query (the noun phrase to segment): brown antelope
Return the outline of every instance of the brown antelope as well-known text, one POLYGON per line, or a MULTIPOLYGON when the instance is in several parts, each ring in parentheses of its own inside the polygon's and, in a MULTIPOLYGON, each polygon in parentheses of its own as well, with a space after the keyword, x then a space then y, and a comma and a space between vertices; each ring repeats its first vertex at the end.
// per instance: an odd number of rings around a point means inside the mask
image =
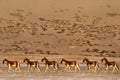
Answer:
POLYGON ((26 58, 22 61, 27 64, 28 72, 31 68, 32 71, 32 68, 36 68, 35 69, 40 71, 39 61, 31 61, 27 58, 26 58))
POLYGON ((86 63, 89 71, 91 68, 91 66, 94 66, 95 70, 94 71, 95 73, 98 69, 99 71, 99 66, 97 61, 90 61, 86 58, 84 58, 83 61, 83 63, 86 63))
POLYGON ((112 72, 114 72, 116 68, 117 72, 119 69, 117 63, 114 61, 109 61, 105 58, 104 58, 100 60, 102 61, 101 62, 105 64, 105 68, 107 72, 108 70, 108 68, 111 67, 113 68, 112 72))
POLYGON ((69 69, 70 70, 71 70, 70 67, 73 66, 76 72, 78 68, 79 71, 80 69, 80 68, 78 64, 77 65, 77 61, 70 61, 63 59, 62 59, 60 63, 63 64, 64 62, 65 66, 65 70, 69 69))
POLYGON ((10 71, 13 67, 15 67, 15 71, 18 71, 16 70, 20 71, 20 65, 18 61, 11 61, 5 58, 3 61, 3 64, 7 64, 8 65, 8 69, 9 73, 10 71))
POLYGON ((49 60, 45 57, 40 61, 43 62, 45 61, 45 65, 46 67, 45 71, 47 71, 50 65, 51 66, 52 66, 54 70, 57 70, 58 69, 58 65, 56 61, 47 61, 49 60))

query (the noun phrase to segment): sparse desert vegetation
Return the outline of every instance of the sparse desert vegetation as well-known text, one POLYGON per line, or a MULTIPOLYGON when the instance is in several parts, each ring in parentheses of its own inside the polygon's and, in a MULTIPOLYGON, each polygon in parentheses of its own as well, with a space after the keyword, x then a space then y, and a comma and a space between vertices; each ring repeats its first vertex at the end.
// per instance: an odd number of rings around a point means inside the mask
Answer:
MULTIPOLYGON (((85 52, 89 52, 98 54, 99 55, 101 53, 105 54, 110 53, 109 55, 116 56, 120 56, 119 53, 120 52, 119 47, 120 45, 117 43, 119 43, 120 29, 120 25, 104 24, 103 23, 102 18, 93 16, 93 17, 90 24, 86 24, 82 23, 84 18, 84 15, 78 15, 77 13, 77 17, 75 17, 73 21, 70 20, 54 19, 38 18, 36 22, 34 22, 28 21, 26 16, 24 14, 29 15, 29 13, 28 13, 23 10, 16 10, 16 12, 14 13, 10 13, 11 16, 13 16, 17 17, 18 20, 11 20, 4 18, 1 17, 0 20, 0 33, 1 38, 0 41, 1 49, 0 51, 1 53, 14 52, 30 53, 40 54, 44 53, 45 54, 50 54, 55 53, 62 54, 66 53, 67 54, 71 53, 78 54, 85 52), (71 46, 75 46, 73 50, 71 52, 71 46), (24 16, 24 21, 19 20, 22 18, 23 18, 24 16), (77 19, 81 19, 82 17, 82 20, 81 21, 77 21, 77 19), (76 48, 77 50, 77 51, 75 50, 76 48)), ((89 19, 90 18, 89 16, 85 19, 89 19)), ((32 13, 30 14, 31 16, 32 14, 32 13)))

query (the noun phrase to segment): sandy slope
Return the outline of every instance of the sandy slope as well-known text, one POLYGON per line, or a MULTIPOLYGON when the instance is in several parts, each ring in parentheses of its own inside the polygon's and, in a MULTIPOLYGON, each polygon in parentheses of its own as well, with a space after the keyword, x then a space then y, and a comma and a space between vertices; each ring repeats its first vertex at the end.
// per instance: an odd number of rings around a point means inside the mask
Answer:
POLYGON ((114 18, 113 18, 106 16, 106 13, 118 13, 119 15, 120 9, 119 4, 119 0, 96 0, 98 1, 94 0, 90 1, 91 0, 84 0, 86 1, 80 0, 75 1, 73 0, 67 0, 63 1, 59 0, 35 0, 37 1, 31 0, 11 0, 13 1, 7 0, 0 0, 0 9, 1 13, 0 15, 6 15, 3 17, 8 17, 8 14, 12 12, 16 9, 24 10, 28 12, 32 12, 34 14, 34 18, 36 15, 36 17, 40 17, 41 15, 41 17, 52 18, 68 18, 68 19, 72 17, 72 14, 76 13, 77 11, 79 12, 81 12, 81 14, 93 16, 100 16, 104 18, 105 20, 109 20, 111 24, 111 21, 116 23, 116 22, 119 23, 120 18, 117 18, 118 16, 114 18), (78 10, 79 8, 79 11, 78 10))
POLYGON ((31 53, 45 54, 43 53, 50 54, 65 54, 63 53, 72 54, 81 54, 88 53, 90 56, 92 52, 95 56, 99 55, 104 56, 110 56, 114 57, 115 56, 119 57, 120 49, 120 44, 119 46, 120 38, 120 27, 119 23, 120 17, 119 0, 113 1, 115 0, 100 0, 96 1, 96 0, 91 1, 87 0, 86 1, 80 0, 75 1, 71 0, 59 1, 61 0, 35 0, 37 1, 31 0, 11 0, 13 1, 7 0, 0 0, 0 13, 1 11, 0 18, 0 52, 3 53, 31 53))

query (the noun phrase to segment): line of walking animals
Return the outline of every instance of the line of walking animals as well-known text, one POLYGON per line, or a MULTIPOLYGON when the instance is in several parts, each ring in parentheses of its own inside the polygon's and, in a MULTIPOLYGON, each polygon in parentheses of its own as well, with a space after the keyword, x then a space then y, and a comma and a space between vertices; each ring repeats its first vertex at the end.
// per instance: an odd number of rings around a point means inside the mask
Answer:
MULTIPOLYGON (((60 63, 60 64, 64 64, 65 66, 65 70, 69 69, 70 70, 73 65, 73 69, 74 67, 75 71, 80 70, 79 63, 78 65, 77 61, 69 61, 65 59, 62 59, 60 63)), ((109 67, 112 67, 113 70, 111 71, 114 72, 116 68, 116 71, 120 70, 119 69, 117 63, 114 61, 108 61, 107 58, 103 58, 102 60, 101 58, 101 62, 105 65, 105 71, 108 71, 109 67)), ((5 58, 3 61, 3 64, 7 64, 8 68, 8 71, 12 71, 11 70, 14 66, 15 70, 16 71, 22 71, 20 69, 20 65, 18 61, 11 61, 5 58)), ((32 61, 27 58, 26 58, 22 61, 27 64, 27 68, 29 72, 32 68, 39 70, 40 71, 39 61, 32 61)), ((45 71, 47 71, 48 70, 50 66, 55 70, 58 70, 58 63, 55 61, 50 61, 45 57, 40 61, 43 62, 44 62, 46 67, 45 71)), ((89 59, 85 58, 84 58, 82 62, 86 64, 88 68, 89 71, 93 65, 94 69, 94 71, 95 73, 98 69, 99 71, 99 65, 97 61, 90 61, 89 59)))

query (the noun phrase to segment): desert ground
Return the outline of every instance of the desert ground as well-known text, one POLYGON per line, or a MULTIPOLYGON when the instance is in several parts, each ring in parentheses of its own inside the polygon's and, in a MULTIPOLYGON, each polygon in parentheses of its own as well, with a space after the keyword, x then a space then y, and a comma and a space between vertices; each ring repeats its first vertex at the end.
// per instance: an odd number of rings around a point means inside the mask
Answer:
MULTIPOLYGON (((8 55, 4 54, 6 55, 1 55, 0 60, 4 59, 5 57, 8 58, 10 59, 8 60, 19 60, 21 68, 21 72, 17 71, 15 73, 14 68, 9 72, 6 70, 8 69, 7 65, 1 63, 0 70, 0 80, 97 80, 95 79, 102 80, 120 80, 120 71, 116 72, 118 71, 112 72, 112 67, 111 69, 110 67, 108 72, 105 72, 105 68, 103 64, 102 64, 100 60, 104 57, 93 57, 89 56, 73 55, 52 55, 30 54, 16 54, 10 55, 12 54, 6 54, 8 55), (60 62, 62 58, 64 58, 68 60, 76 60, 78 62, 80 69, 81 70, 74 71, 74 70, 71 66, 71 70, 68 70, 68 68, 65 72, 64 68, 64 64, 60 64, 60 62), (27 68, 27 66, 24 62, 23 64, 23 59, 26 57, 32 60, 32 61, 37 60, 40 62, 40 69, 41 69, 40 71, 36 70, 33 70, 35 69, 29 71, 28 73, 27 68), (59 63, 59 67, 57 71, 55 71, 50 67, 45 73, 45 66, 44 62, 41 62, 41 60, 43 57, 47 57, 50 61, 54 60, 58 62, 59 63), (86 64, 82 63, 82 61, 84 58, 85 57, 86 57, 91 60, 93 61, 94 60, 98 61, 99 65, 99 70, 95 72, 93 72, 94 68, 95 67, 91 67, 92 70, 87 70, 86 64)), ((120 59, 118 58, 106 57, 110 60, 113 60, 117 62, 119 65, 120 63, 120 59)))
POLYGON ((102 80, 120 80, 120 71, 112 73, 110 67, 110 71, 106 72, 105 73, 104 66, 101 62, 102 57, 106 57, 110 61, 116 61, 120 69, 120 21, 120 9, 119 0, 63 0, 7 0, 0 0, 0 80, 97 80, 95 79, 102 80), (64 58, 68 60, 76 60, 79 64, 81 70, 76 72, 72 70, 64 71, 64 65, 59 64, 60 68, 56 71, 53 71, 50 67, 50 70, 46 72, 45 71, 44 63, 40 61, 44 56, 50 60, 54 60, 60 63, 61 59, 64 58), (26 64, 23 63, 23 58, 27 57, 31 60, 37 60, 40 62, 41 70, 40 72, 34 71, 27 72, 26 64), (7 70, 7 65, 2 63, 4 58, 11 60, 19 60, 21 67, 21 72, 13 72, 15 71, 9 72, 7 70), (86 69, 86 65, 82 61, 85 57, 92 61, 94 60, 98 62, 100 66, 100 70, 96 72, 93 72, 86 69))

